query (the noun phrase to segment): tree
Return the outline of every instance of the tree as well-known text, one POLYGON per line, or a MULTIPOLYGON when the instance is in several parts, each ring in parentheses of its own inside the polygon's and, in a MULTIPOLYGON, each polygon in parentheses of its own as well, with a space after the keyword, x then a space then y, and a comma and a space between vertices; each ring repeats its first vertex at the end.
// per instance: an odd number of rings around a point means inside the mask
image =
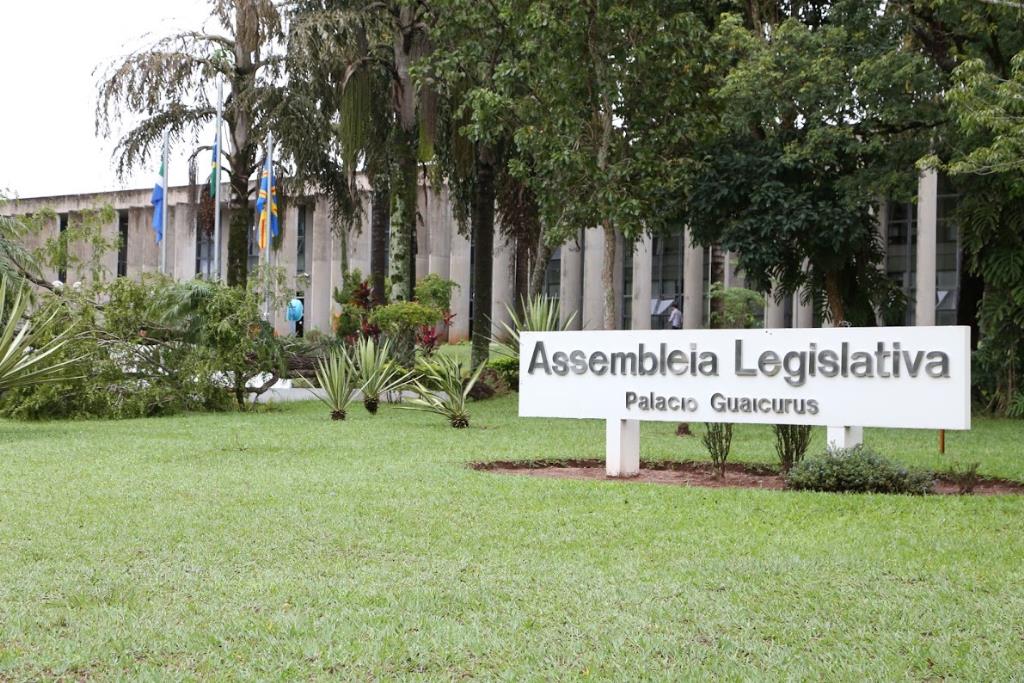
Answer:
POLYGON ((936 99, 942 85, 925 56, 906 48, 907 21, 887 3, 838 0, 831 2, 749 2, 744 16, 728 15, 716 29, 714 46, 729 66, 713 96, 721 114, 717 125, 705 132, 700 163, 690 190, 687 217, 699 244, 719 243, 738 254, 739 265, 758 290, 785 295, 806 287, 813 292, 824 316, 835 324, 871 325, 880 309, 885 318, 902 305, 901 296, 879 267, 884 254, 878 236, 876 205, 879 197, 913 197, 916 186, 913 163, 927 152, 931 136, 943 119, 936 99))
POLYGON ((275 105, 281 101, 278 81, 284 56, 275 48, 283 37, 279 12, 272 0, 211 0, 211 17, 225 34, 189 30, 166 37, 110 66, 102 77, 96 111, 96 132, 109 137, 115 126, 126 120, 142 119, 120 137, 115 149, 116 166, 121 177, 149 161, 166 131, 174 141, 186 142, 194 147, 193 157, 210 146, 197 146, 200 132, 215 118, 215 108, 211 103, 212 86, 219 73, 229 86, 223 113, 231 144, 222 146, 231 185, 231 219, 228 234, 227 284, 244 287, 247 277, 249 232, 253 223, 250 180, 258 167, 257 150, 269 128, 275 105))
POLYGON ((600 226, 604 239, 601 276, 604 293, 602 327, 612 329, 619 325, 614 284, 618 234, 630 241, 645 232, 657 233, 678 230, 695 131, 701 129, 707 112, 704 94, 714 79, 707 37, 716 8, 680 0, 627 2, 593 0, 571 3, 536 0, 518 15, 517 30, 523 56, 518 68, 525 81, 524 94, 511 103, 518 120, 514 138, 520 154, 529 162, 513 164, 512 171, 532 189, 537 201, 549 244, 559 244, 586 229, 600 226))

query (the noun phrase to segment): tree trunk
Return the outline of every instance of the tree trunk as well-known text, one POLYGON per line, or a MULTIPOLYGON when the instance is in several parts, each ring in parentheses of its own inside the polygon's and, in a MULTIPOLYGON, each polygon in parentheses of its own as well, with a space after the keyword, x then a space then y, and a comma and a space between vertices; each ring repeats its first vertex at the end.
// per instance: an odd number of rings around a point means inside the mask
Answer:
POLYGON ((493 160, 488 150, 482 149, 478 152, 476 162, 476 179, 471 211, 471 225, 473 249, 473 292, 472 351, 471 358, 472 366, 476 367, 488 360, 491 332, 494 241, 495 193, 493 160))
MULTIPOLYGON (((726 262, 725 261, 725 253, 719 244, 713 244, 710 250, 710 279, 709 288, 716 283, 721 283, 724 287, 726 262)), ((724 319, 725 300, 720 296, 711 298, 709 302, 710 306, 710 327, 714 328, 721 327, 724 319)))
POLYGON ((371 234, 370 277, 372 292, 372 298, 374 305, 382 305, 386 303, 387 251, 390 220, 390 190, 386 174, 380 174, 374 180, 371 202, 371 234))
POLYGON ((834 327, 840 326, 845 320, 845 309, 842 297, 842 293, 839 281, 839 274, 833 271, 825 275, 825 285, 828 309, 831 315, 831 322, 834 327))
POLYGON ((416 146, 416 136, 400 131, 396 155, 398 159, 398 185, 391 194, 393 199, 391 269, 393 298, 401 300, 411 300, 414 294, 415 280, 416 208, 417 191, 416 146))
POLYGON ((514 309, 518 315, 523 316, 525 303, 530 298, 530 262, 532 254, 527 240, 520 237, 515 240, 514 294, 514 309))
POLYGON ((551 258, 553 249, 545 241, 542 234, 538 244, 530 279, 529 292, 529 297, 533 298, 542 294, 544 288, 547 266, 551 258))
POLYGON ((248 183, 248 178, 242 174, 237 177, 232 173, 231 178, 232 195, 230 224, 228 233, 226 281, 229 286, 238 287, 245 287, 247 283, 248 256, 249 246, 249 235, 253 222, 253 209, 249 206, 248 183))
POLYGON ((602 224, 604 243, 601 279, 604 290, 603 317, 603 330, 614 330, 618 328, 616 292, 615 287, 616 243, 616 233, 614 225, 610 219, 605 219, 602 224))

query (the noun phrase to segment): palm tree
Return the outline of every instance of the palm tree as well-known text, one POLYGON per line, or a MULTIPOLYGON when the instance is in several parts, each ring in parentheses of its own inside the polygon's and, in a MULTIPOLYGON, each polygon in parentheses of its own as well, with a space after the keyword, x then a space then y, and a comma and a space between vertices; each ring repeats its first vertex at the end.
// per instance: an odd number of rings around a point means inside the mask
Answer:
MULTIPOLYGON (((122 121, 142 119, 120 137, 115 149, 116 166, 121 177, 150 161, 165 132, 178 141, 198 139, 205 126, 215 119, 216 112, 211 100, 216 75, 221 74, 229 87, 223 110, 231 145, 221 145, 231 184, 231 219, 228 234, 227 284, 244 287, 247 278, 248 237, 253 218, 249 200, 253 190, 249 182, 258 167, 257 151, 283 99, 279 82, 284 56, 278 46, 283 38, 280 12, 272 0, 210 0, 212 19, 223 33, 189 30, 171 35, 110 65, 102 76, 96 111, 96 131, 108 138, 122 121)), ((209 146, 194 149, 193 157, 209 146)))
MULTIPOLYGON (((350 184, 350 195, 358 203, 355 181, 356 168, 364 168, 372 188, 371 227, 371 275, 375 301, 383 303, 384 280, 386 276, 389 222, 391 229, 391 272, 394 297, 410 300, 415 284, 414 246, 417 215, 417 159, 429 157, 433 130, 434 94, 416 85, 411 75, 412 66, 428 51, 427 5, 421 2, 350 0, 301 0, 294 5, 294 20, 288 40, 289 73, 303 76, 290 81, 329 83, 331 87, 312 94, 324 119, 334 122, 335 150, 325 147, 322 154, 338 153, 350 184)), ((296 158, 297 166, 302 166, 307 160, 296 158)))

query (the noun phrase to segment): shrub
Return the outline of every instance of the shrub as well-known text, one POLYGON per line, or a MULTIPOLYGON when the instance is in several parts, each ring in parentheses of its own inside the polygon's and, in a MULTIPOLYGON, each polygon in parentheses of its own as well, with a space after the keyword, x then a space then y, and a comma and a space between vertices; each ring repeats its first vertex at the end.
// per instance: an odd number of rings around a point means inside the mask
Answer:
POLYGON ((318 363, 316 374, 317 380, 325 395, 316 395, 331 409, 331 420, 345 420, 347 415, 347 409, 357 388, 354 381, 356 376, 347 353, 339 348, 332 351, 327 359, 321 359, 318 363))
POLYGON ((980 465, 979 461, 966 464, 954 462, 941 474, 947 479, 957 485, 959 494, 964 495, 972 494, 974 490, 981 478, 978 472, 980 465))
POLYGON ((432 272, 420 280, 415 286, 415 299, 422 304, 436 309, 443 312, 451 310, 451 298, 453 290, 459 286, 455 281, 443 278, 432 272))
POLYGON ((519 362, 517 358, 503 356, 491 360, 487 363, 487 367, 496 373, 510 390, 518 392, 519 384, 519 362))
POLYGON ((445 417, 453 428, 465 428, 469 426, 469 414, 467 408, 468 397, 486 365, 482 363, 469 377, 464 377, 461 362, 448 356, 440 355, 433 359, 421 361, 418 367, 420 378, 414 381, 411 387, 417 396, 405 408, 434 413, 445 417))
POLYGON ((518 360, 520 331, 563 331, 569 329, 575 317, 575 311, 570 315, 563 326, 560 321, 560 310, 558 301, 543 295, 538 296, 522 301, 523 315, 519 315, 510 307, 506 306, 512 324, 500 323, 503 330, 499 335, 502 339, 493 339, 499 346, 499 350, 501 354, 518 360))
POLYGON ((363 397, 364 406, 371 415, 375 415, 378 409, 381 395, 402 388, 410 379, 412 374, 403 372, 390 358, 390 341, 377 342, 371 338, 361 338, 353 349, 353 361, 363 397))
POLYGON ((803 460, 809 445, 811 434, 811 426, 805 425, 776 424, 772 426, 776 440, 775 447, 781 469, 784 473, 803 460))
POLYGON ((850 449, 835 449, 815 458, 805 460, 792 468, 785 479, 791 489, 836 492, 927 494, 934 490, 934 479, 931 473, 910 470, 887 459, 863 445, 850 449))
POLYGON ((414 363, 414 357, 417 334, 422 327, 436 325, 442 318, 442 313, 439 309, 416 302, 399 301, 374 309, 370 317, 370 323, 377 326, 390 342, 394 360, 404 367, 411 367, 414 363))
POLYGON ((757 292, 739 287, 726 287, 720 282, 716 282, 711 285, 708 296, 715 301, 722 300, 721 311, 715 310, 712 314, 711 327, 727 329, 739 329, 760 327, 758 316, 764 309, 765 300, 763 296, 757 292))
POLYGON ((719 477, 724 477, 726 461, 730 452, 733 427, 731 423, 706 423, 703 441, 719 477))

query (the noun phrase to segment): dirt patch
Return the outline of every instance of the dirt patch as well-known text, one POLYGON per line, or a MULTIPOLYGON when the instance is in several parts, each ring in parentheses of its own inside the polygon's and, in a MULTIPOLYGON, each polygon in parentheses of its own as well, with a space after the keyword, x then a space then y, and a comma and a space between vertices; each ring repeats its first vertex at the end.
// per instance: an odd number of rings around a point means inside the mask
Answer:
MULTIPOLYGON (((632 483, 649 483, 717 488, 744 488, 778 490, 785 490, 785 480, 777 470, 769 466, 737 463, 727 463, 725 478, 718 478, 708 462, 688 461, 642 461, 639 475, 631 478, 613 478, 605 476, 605 462, 595 459, 570 459, 565 460, 505 461, 471 463, 470 467, 477 470, 528 476, 585 480, 599 480, 632 483)), ((1024 494, 1024 484, 1007 480, 987 478, 980 480, 974 490, 974 495, 1024 494)), ((953 495, 960 493, 955 483, 937 475, 935 489, 936 494, 953 495)))

